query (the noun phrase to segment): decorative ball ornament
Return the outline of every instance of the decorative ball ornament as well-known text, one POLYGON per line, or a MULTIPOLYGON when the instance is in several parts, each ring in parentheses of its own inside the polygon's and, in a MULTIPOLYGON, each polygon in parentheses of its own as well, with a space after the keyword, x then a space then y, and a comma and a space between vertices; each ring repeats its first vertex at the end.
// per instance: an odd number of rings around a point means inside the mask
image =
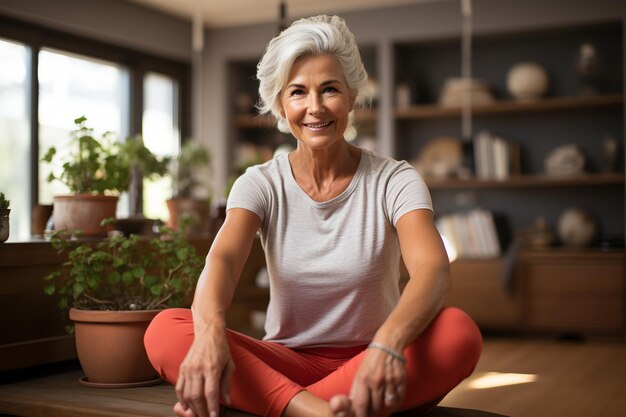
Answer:
POLYGON ((589 213, 581 209, 575 208, 569 208, 560 215, 558 222, 558 233, 560 238, 564 245, 574 247, 585 247, 590 245, 595 237, 598 230, 598 227, 596 222, 589 213))
POLYGON ((522 62, 511 67, 507 75, 507 87, 509 92, 515 99, 524 101, 537 99, 546 93, 549 83, 547 72, 541 65, 531 62, 522 62))

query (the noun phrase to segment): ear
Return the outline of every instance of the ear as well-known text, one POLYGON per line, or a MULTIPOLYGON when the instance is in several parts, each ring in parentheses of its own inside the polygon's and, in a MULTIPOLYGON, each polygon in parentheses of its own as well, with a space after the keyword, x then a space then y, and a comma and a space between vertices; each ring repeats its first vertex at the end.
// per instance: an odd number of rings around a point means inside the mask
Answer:
POLYGON ((355 106, 356 98, 357 97, 356 94, 350 94, 349 101, 349 112, 353 111, 355 106))

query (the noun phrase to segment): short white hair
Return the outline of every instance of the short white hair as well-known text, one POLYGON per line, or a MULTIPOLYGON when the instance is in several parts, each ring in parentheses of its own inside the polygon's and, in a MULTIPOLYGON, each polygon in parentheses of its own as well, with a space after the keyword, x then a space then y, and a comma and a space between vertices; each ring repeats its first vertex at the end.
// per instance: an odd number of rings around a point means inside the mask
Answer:
MULTIPOLYGON (((367 73, 364 68, 354 35, 348 28, 343 19, 337 16, 321 15, 298 20, 270 41, 264 54, 257 66, 257 77, 260 82, 259 90, 260 102, 256 105, 261 115, 270 112, 276 117, 278 129, 285 134, 290 132, 286 119, 281 116, 280 94, 288 81, 289 74, 294 63, 299 57, 308 56, 328 55, 336 58, 343 70, 350 92, 355 100, 362 95, 367 86, 367 73)), ((351 128, 353 116, 351 111, 348 128, 351 128)))

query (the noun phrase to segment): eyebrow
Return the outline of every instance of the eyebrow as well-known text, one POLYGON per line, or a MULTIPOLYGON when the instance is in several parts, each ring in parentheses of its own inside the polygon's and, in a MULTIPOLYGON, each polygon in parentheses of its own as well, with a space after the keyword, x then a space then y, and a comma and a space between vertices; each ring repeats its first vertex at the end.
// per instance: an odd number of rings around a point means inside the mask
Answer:
MULTIPOLYGON (((338 80, 336 79, 332 79, 323 82, 319 85, 324 86, 337 83, 340 84, 342 83, 338 80)), ((301 84, 290 84, 285 88, 305 88, 307 87, 301 84)))

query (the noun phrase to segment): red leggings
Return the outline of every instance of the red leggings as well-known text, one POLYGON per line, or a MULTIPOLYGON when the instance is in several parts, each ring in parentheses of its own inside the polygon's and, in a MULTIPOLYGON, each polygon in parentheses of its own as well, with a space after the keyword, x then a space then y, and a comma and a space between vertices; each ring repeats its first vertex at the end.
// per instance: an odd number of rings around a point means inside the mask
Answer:
MULTIPOLYGON (((290 349, 277 343, 257 340, 233 331, 227 330, 227 338, 235 366, 231 384, 231 407, 261 416, 279 417, 291 399, 304 388, 320 398, 327 400, 338 394, 348 395, 353 379, 364 356, 366 347, 290 349)), ((432 408, 451 390, 471 374, 479 358, 482 347, 482 338, 474 322, 463 312, 455 308, 444 308, 419 337, 405 349, 407 376, 406 396, 399 410, 416 409, 426 412, 432 408)), ((191 311, 186 309, 169 309, 157 315, 146 332, 144 340, 149 359, 161 376, 172 384, 176 383, 180 366, 194 338, 193 325, 191 311)))

